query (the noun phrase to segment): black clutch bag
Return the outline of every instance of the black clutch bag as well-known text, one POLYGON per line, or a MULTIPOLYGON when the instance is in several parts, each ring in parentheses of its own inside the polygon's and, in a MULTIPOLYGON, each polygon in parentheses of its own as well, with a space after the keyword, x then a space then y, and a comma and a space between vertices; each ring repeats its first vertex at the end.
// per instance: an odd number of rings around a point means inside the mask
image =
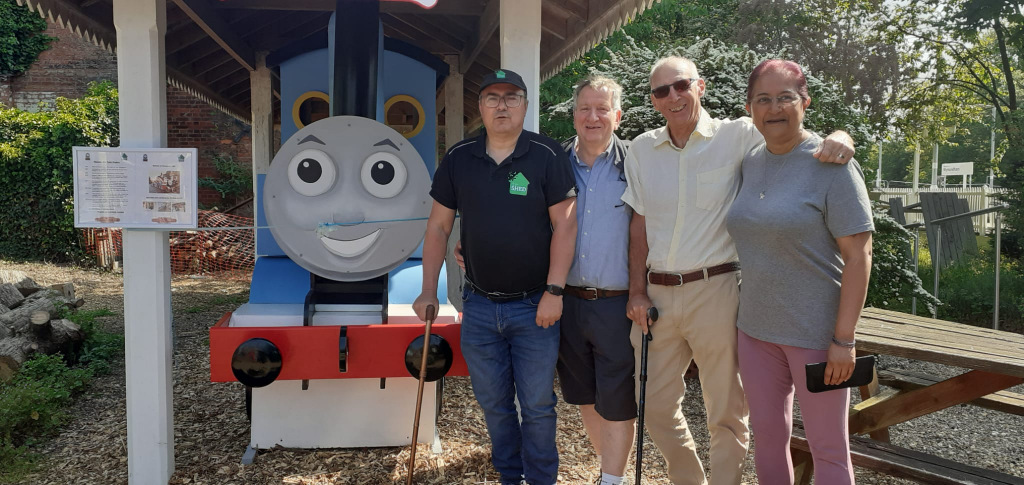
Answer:
POLYGON ((875 355, 869 355, 856 358, 855 363, 855 368, 851 377, 847 380, 837 385, 825 385, 825 370, 827 362, 813 363, 806 365, 806 382, 808 391, 815 393, 846 388, 863 386, 868 384, 872 381, 874 373, 875 359, 875 355))

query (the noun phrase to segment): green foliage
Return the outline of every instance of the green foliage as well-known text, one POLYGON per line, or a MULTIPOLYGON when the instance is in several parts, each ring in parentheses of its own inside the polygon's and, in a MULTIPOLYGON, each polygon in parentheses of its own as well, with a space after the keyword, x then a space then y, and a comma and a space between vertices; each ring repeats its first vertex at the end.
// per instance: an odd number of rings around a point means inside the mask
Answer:
MULTIPOLYGON (((940 275, 939 296, 942 302, 938 310, 938 318, 963 323, 987 327, 991 327, 994 304, 995 278, 994 255, 989 248, 983 248, 980 255, 943 269, 940 275)), ((1019 261, 1003 259, 1000 270, 1000 318, 1003 330, 1022 331, 1024 322, 1024 268, 1019 261)), ((933 281, 934 275, 931 265, 922 266, 921 277, 927 281, 933 281)))
POLYGON ((104 308, 95 310, 79 311, 71 314, 66 317, 80 326, 83 337, 83 344, 76 361, 77 365, 87 367, 92 370, 95 375, 104 375, 110 372, 109 362, 123 355, 124 347, 124 338, 122 334, 103 331, 97 325, 96 318, 115 315, 111 310, 104 308))
POLYGON ((73 207, 72 146, 118 146, 118 117, 117 92, 111 82, 92 83, 85 97, 77 100, 58 98, 52 109, 35 113, 13 109, 0 108, 0 194, 0 217, 4 222, 0 227, 0 256, 16 259, 50 260, 59 262, 78 261, 83 258, 78 234, 74 227, 73 207))
MULTIPOLYGON (((541 131, 556 139, 564 139, 575 134, 571 119, 560 115, 548 116, 548 111, 572 97, 573 86, 594 68, 609 59, 611 53, 623 51, 638 43, 646 45, 673 45, 681 41, 694 42, 702 38, 728 39, 733 36, 738 21, 737 14, 738 0, 662 0, 625 25, 589 51, 580 59, 571 63, 559 73, 542 83, 540 95, 541 109, 541 131)), ((646 76, 651 65, 638 60, 632 64, 632 70, 646 76)), ((638 94, 642 94, 650 90, 646 82, 638 94)))
POLYGON ((107 309, 65 313, 61 316, 76 322, 81 328, 84 342, 79 355, 37 355, 25 362, 9 382, 0 382, 0 483, 15 482, 32 468, 37 459, 31 448, 51 435, 70 418, 66 408, 73 399, 84 391, 95 376, 109 373, 109 362, 123 353, 123 335, 104 331, 97 327, 96 318, 114 314, 107 309), (69 362, 78 362, 73 367, 69 362))
POLYGON ((199 187, 213 188, 226 201, 236 202, 252 195, 253 182, 251 167, 238 163, 228 154, 219 154, 211 158, 218 173, 218 177, 203 177, 198 180, 199 187))
MULTIPOLYGON (((607 59, 592 67, 591 72, 616 79, 623 87, 623 120, 618 131, 621 137, 630 138, 665 124, 663 119, 650 102, 649 68, 660 58, 670 55, 684 56, 694 61, 708 86, 700 104, 715 118, 734 118, 747 116, 745 108, 747 80, 754 67, 765 59, 781 55, 762 55, 742 47, 709 39, 701 40, 689 45, 662 44, 656 48, 627 37, 619 51, 607 50, 607 59)), ((866 155, 870 147, 870 127, 863 112, 845 101, 839 86, 824 81, 809 71, 807 75, 812 102, 806 114, 805 125, 808 129, 826 135, 838 129, 845 130, 852 135, 859 150, 866 155)), ((557 138, 566 138, 572 135, 572 100, 570 96, 551 108, 542 119, 547 119, 548 135, 557 138)))
POLYGON ((917 297, 920 308, 931 310, 938 301, 923 288, 921 279, 913 270, 913 255, 912 251, 913 235, 885 213, 877 211, 873 213, 874 224, 872 269, 866 302, 866 306, 909 312, 912 298, 917 297))
POLYGON ((17 75, 28 69, 36 60, 41 52, 49 48, 50 43, 56 38, 41 34, 47 27, 46 22, 35 12, 26 7, 17 5, 14 0, 0 0, 0 76, 7 75, 17 75))

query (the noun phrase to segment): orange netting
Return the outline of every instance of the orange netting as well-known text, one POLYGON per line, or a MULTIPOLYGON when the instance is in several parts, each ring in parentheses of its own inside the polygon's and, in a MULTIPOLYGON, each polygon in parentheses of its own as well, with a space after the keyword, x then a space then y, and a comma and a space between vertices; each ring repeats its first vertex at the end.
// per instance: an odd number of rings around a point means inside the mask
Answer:
MULTIPOLYGON (((178 231, 170 232, 170 252, 172 273, 178 275, 208 275, 220 278, 250 279, 255 259, 255 232, 252 218, 200 210, 198 216, 198 230, 178 231)), ((88 228, 83 230, 83 244, 87 252, 95 257, 98 265, 111 269, 122 260, 121 229, 88 228)))

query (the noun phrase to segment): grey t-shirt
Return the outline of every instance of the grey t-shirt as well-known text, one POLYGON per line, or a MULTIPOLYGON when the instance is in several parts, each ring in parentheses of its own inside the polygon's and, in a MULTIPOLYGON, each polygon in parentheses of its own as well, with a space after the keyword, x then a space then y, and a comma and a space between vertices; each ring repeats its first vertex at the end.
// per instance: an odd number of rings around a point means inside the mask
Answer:
POLYGON ((751 337, 773 343, 811 349, 827 350, 834 332, 839 300, 843 263, 836 238, 874 230, 870 205, 862 171, 855 159, 844 165, 820 162, 812 156, 822 139, 813 135, 785 155, 772 155, 762 144, 747 154, 742 163, 742 186, 727 216, 727 228, 735 242, 741 262, 743 279, 737 327, 751 337))

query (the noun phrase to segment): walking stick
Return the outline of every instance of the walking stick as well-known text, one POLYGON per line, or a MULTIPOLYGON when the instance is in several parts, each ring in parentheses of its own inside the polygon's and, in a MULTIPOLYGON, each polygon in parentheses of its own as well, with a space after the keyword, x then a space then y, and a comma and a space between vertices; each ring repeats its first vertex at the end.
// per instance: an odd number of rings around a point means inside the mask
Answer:
POLYGON ((406 484, 411 485, 414 471, 418 430, 420 419, 423 391, 426 378, 426 371, 430 338, 431 327, 436 316, 436 310, 434 305, 428 305, 425 312, 425 331, 423 343, 421 363, 419 371, 419 378, 414 421, 412 433, 412 439, 410 455, 408 466, 409 471, 406 484))
MULTIPOLYGON (((642 336, 641 350, 640 389, 639 393, 637 435, 635 473, 635 484, 640 485, 642 473, 643 447, 644 417, 645 400, 649 343, 653 338, 649 326, 647 333, 642 336)), ((651 323, 655 322, 659 317, 658 309, 654 307, 650 307, 647 312, 647 316, 651 323)))

